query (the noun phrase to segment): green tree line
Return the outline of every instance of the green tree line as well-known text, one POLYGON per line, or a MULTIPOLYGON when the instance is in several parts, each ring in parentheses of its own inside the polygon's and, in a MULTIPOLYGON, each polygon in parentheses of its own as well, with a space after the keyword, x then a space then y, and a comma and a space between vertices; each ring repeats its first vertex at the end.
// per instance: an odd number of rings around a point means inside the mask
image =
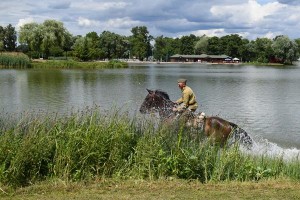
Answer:
POLYGON ((74 36, 65 28, 62 22, 54 20, 46 20, 42 23, 28 23, 20 27, 18 34, 14 27, 10 24, 6 27, 0 26, 0 51, 21 51, 27 54, 31 58, 42 58, 47 59, 51 57, 61 57, 65 59, 71 57, 81 61, 113 59, 129 59, 148 60, 169 61, 171 56, 175 54, 189 55, 198 54, 220 55, 224 54, 232 57, 236 57, 245 62, 259 62, 263 63, 274 62, 289 64, 298 59, 300 54, 300 38, 292 40, 287 35, 278 35, 274 39, 264 38, 258 38, 254 40, 249 40, 237 34, 233 34, 220 37, 198 36, 192 34, 175 38, 161 36, 153 37, 149 32, 146 26, 137 26, 132 28, 130 36, 121 35, 108 31, 104 31, 98 35, 96 32, 89 32, 85 36, 79 35, 74 36))

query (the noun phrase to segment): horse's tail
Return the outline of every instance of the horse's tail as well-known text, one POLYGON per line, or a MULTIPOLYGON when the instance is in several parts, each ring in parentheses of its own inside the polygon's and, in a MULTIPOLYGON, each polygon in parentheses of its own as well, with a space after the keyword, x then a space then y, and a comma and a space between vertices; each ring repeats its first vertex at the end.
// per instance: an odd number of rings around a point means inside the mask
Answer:
POLYGON ((237 125, 231 122, 229 122, 232 128, 231 139, 231 140, 229 144, 230 145, 236 142, 238 142, 248 149, 251 149, 253 145, 253 140, 250 136, 245 130, 241 128, 237 125))

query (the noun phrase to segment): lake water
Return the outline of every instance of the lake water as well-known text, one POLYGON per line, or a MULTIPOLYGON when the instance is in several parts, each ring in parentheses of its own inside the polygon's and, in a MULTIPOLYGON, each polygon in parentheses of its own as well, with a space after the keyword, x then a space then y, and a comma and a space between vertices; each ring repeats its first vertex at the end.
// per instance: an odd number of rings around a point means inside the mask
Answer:
POLYGON ((199 110, 203 111, 208 115, 217 115, 235 123, 244 129, 254 138, 261 141, 265 140, 278 147, 299 150, 300 146, 300 64, 287 67, 278 67, 230 65, 190 64, 177 63, 179 64, 141 64, 133 64, 127 69, 87 70, 0 70, 0 118, 9 113, 20 113, 24 111, 66 113, 79 110, 83 110, 87 107, 100 106, 100 109, 108 110, 114 107, 127 109, 134 113, 138 113, 138 109, 147 93, 146 88, 165 90, 173 101, 179 98, 181 93, 177 85, 177 79, 182 77, 188 79, 188 84, 195 92, 200 106, 199 110))

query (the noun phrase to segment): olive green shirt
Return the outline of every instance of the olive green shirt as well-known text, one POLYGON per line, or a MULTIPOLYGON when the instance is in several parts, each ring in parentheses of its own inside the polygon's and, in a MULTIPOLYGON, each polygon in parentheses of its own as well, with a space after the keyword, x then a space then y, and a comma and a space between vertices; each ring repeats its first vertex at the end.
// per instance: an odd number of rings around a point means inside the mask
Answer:
POLYGON ((175 102, 181 104, 182 104, 182 105, 185 110, 187 108, 193 111, 195 111, 197 109, 198 105, 196 99, 196 97, 193 91, 190 87, 186 86, 182 88, 182 94, 181 98, 180 98, 175 102))

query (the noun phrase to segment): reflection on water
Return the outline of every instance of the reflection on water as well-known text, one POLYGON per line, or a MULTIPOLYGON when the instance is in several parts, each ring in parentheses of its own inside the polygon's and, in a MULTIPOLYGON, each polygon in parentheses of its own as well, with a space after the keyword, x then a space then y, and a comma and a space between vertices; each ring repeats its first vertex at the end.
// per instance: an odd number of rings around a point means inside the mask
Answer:
POLYGON ((153 89, 161 89, 167 91, 173 101, 180 97, 180 91, 177 86, 177 79, 183 77, 188 79, 188 83, 193 89, 197 96, 200 106, 200 110, 210 115, 217 115, 239 125, 257 139, 266 139, 282 146, 300 148, 300 97, 300 68, 296 66, 280 68, 231 65, 179 64, 169 65, 159 64, 161 65, 132 66, 128 69, 96 70, 0 70, 0 113, 19 113, 23 111, 30 111, 62 113, 79 110, 96 105, 105 111, 115 107, 121 107, 128 109, 133 113, 137 111, 147 93, 146 88, 153 89))

